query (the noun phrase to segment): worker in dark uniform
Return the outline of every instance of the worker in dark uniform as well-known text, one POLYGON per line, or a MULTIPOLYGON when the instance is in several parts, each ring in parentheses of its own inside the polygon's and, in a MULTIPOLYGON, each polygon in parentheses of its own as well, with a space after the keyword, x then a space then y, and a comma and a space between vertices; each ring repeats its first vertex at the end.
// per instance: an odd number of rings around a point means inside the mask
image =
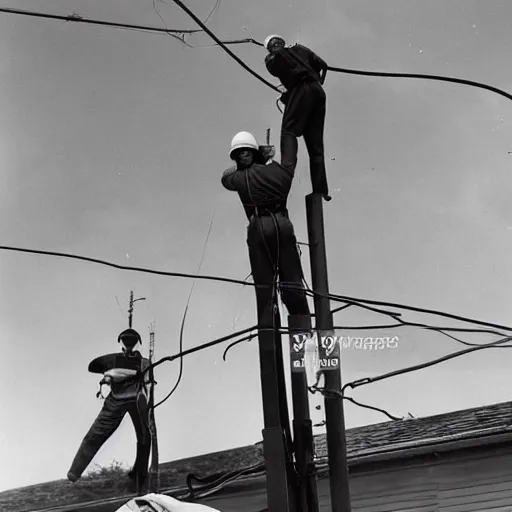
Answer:
POLYGON ((330 200, 327 181, 324 151, 324 130, 326 111, 326 95, 322 86, 324 82, 327 69, 327 64, 311 50, 303 45, 297 44, 291 47, 285 47, 285 42, 283 38, 275 34, 266 38, 265 47, 269 53, 265 59, 265 64, 269 73, 278 78, 286 89, 285 93, 281 96, 281 100, 285 105, 282 121, 281 134, 281 161, 283 166, 294 169, 297 165, 298 137, 303 136, 309 155, 312 187, 314 193, 321 193, 326 200, 330 200))
POLYGON ((271 159, 274 152, 271 146, 259 146, 253 135, 247 132, 240 132, 232 139, 230 157, 237 165, 228 169, 222 175, 222 183, 225 188, 238 193, 249 222, 247 230, 247 241, 254 285, 265 285, 256 288, 256 292, 259 326, 265 328, 278 327, 273 324, 273 308, 275 303, 274 286, 278 277, 281 284, 281 297, 290 315, 310 315, 309 308, 303 284, 303 273, 292 222, 290 221, 286 205, 294 174, 294 167, 281 165, 271 159))
POLYGON ((101 387, 104 383, 110 386, 111 391, 105 401, 101 411, 83 440, 74 459, 67 475, 68 479, 73 482, 79 479, 100 448, 110 437, 120 425, 126 413, 130 414, 134 426, 137 439, 137 449, 135 463, 128 475, 136 484, 139 489, 146 479, 151 445, 150 440, 147 390, 146 386, 149 379, 147 372, 144 380, 138 376, 149 364, 148 359, 143 357, 139 351, 133 350, 136 344, 142 341, 140 336, 134 329, 128 329, 119 334, 118 341, 123 345, 121 353, 108 354, 97 358, 90 362, 88 371, 93 373, 104 374, 103 378, 100 382, 100 391, 96 396, 101 396, 101 387))

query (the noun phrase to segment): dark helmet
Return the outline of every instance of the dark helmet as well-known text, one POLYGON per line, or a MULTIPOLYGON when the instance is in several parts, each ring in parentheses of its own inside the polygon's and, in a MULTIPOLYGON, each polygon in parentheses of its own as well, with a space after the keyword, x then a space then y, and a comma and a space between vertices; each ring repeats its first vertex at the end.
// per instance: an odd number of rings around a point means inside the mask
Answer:
POLYGON ((134 347, 138 342, 142 343, 141 337, 138 332, 133 329, 129 328, 120 333, 118 337, 118 342, 122 342, 125 347, 130 349, 134 347))

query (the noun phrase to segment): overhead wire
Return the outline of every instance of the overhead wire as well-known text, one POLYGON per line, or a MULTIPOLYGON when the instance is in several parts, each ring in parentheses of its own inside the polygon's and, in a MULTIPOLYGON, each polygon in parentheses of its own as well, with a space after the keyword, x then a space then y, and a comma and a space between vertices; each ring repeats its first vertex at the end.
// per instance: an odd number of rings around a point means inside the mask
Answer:
MULTIPOLYGON (((329 293, 327 294, 311 290, 310 289, 309 293, 320 297, 327 298, 336 302, 342 302, 366 308, 367 305, 373 305, 400 309, 433 315, 473 324, 512 332, 512 327, 489 322, 487 322, 449 313, 445 313, 437 310, 423 308, 396 303, 366 299, 362 299, 329 293)), ((393 312, 388 312, 381 310, 375 310, 376 312, 396 318, 401 315, 393 312)), ((293 288, 294 286, 290 284, 288 287, 293 288)))
POLYGON ((216 0, 216 2, 214 5, 214 6, 205 20, 204 23, 206 25, 211 17, 215 11, 219 6, 220 4, 220 0, 216 0))
POLYGON ((0 13, 4 13, 34 17, 39 18, 53 19, 70 22, 99 25, 123 29, 132 29, 148 32, 154 32, 176 34, 189 34, 203 32, 198 29, 173 29, 131 24, 127 24, 94 19, 89 18, 85 18, 75 13, 71 15, 65 16, 51 14, 33 11, 23 10, 10 8, 0 7, 0 13))
POLYGON ((240 280, 208 275, 201 275, 163 271, 140 267, 127 266, 118 264, 104 260, 95 258, 67 253, 24 248, 19 247, 2 245, 0 250, 19 252, 42 255, 59 257, 79 260, 107 266, 121 270, 125 270, 164 276, 185 278, 210 280, 248 286, 256 286, 256 284, 240 280))
POLYGON ((167 356, 162 358, 151 365, 147 367, 139 374, 138 378, 143 378, 145 374, 152 368, 155 368, 166 362, 171 362, 181 357, 206 349, 242 335, 253 331, 259 328, 256 324, 255 326, 241 330, 237 332, 215 339, 185 350, 171 356, 167 356))
POLYGON ((512 95, 496 87, 479 82, 470 80, 438 75, 413 73, 401 73, 389 72, 367 71, 327 66, 328 71, 366 76, 419 79, 432 80, 456 83, 457 84, 470 86, 487 90, 500 95, 512 101, 512 95))
MULTIPOLYGON (((190 302, 195 285, 197 279, 193 279, 192 285, 188 297, 182 320, 180 330, 179 349, 181 353, 183 350, 183 340, 184 328, 190 302)), ((178 387, 181 381, 183 373, 183 357, 180 357, 180 365, 178 378, 174 386, 164 399, 152 407, 155 409, 169 399, 178 387)), ((203 248, 197 273, 201 270, 205 255, 208 242, 213 226, 215 216, 215 212, 214 210, 209 226, 203 248)))
POLYGON ((166 33, 178 40, 184 44, 190 47, 190 45, 186 42, 184 33, 183 35, 182 33, 182 37, 177 36, 176 34, 170 33, 167 25, 165 21, 160 12, 156 6, 156 0, 152 0, 153 8, 156 13, 161 20, 164 25, 166 29, 166 33))
POLYGON ((188 7, 180 0, 171 0, 190 16, 202 29, 206 33, 229 55, 241 66, 247 71, 260 81, 277 92, 280 92, 279 89, 253 70, 241 59, 228 48, 188 7))
POLYGON ((229 345, 228 346, 225 350, 222 357, 225 362, 226 360, 227 352, 232 348, 237 345, 245 341, 249 341, 258 335, 256 334, 252 334, 237 340, 229 345))
MULTIPOLYGON (((60 20, 68 22, 72 22, 101 25, 146 32, 158 32, 173 35, 181 42, 192 48, 185 40, 184 35, 205 32, 229 55, 242 67, 260 81, 277 92, 281 92, 278 87, 269 82, 249 67, 246 63, 227 48, 227 45, 249 43, 261 46, 264 44, 252 38, 248 38, 229 41, 222 41, 214 34, 206 26, 181 0, 171 0, 189 15, 202 29, 172 29, 104 21, 86 18, 76 14, 62 16, 39 12, 0 7, 0 12, 5 13, 60 20), (177 37, 179 33, 183 37, 177 37)), ((398 78, 431 80, 447 82, 483 89, 498 94, 512 101, 512 94, 493 86, 477 81, 433 74, 384 72, 360 70, 347 68, 328 66, 327 70, 333 72, 364 76, 371 76, 385 78, 398 78)))
POLYGON ((354 389, 360 386, 369 384, 404 374, 430 367, 455 358, 477 351, 491 348, 498 345, 503 344, 512 339, 511 335, 490 343, 472 347, 445 355, 430 361, 390 372, 374 377, 368 377, 355 380, 344 385, 342 389, 342 395, 345 389, 350 388, 354 389))
MULTIPOLYGON (((248 286, 264 286, 245 281, 215 276, 169 272, 140 267, 126 266, 100 259, 66 253, 23 248, 19 247, 1 245, 0 250, 19 252, 74 259, 107 266, 123 270, 175 277, 210 280, 248 286)), ((310 294, 328 297, 332 300, 342 302, 350 301, 350 305, 357 306, 369 304, 381 305, 387 307, 391 307, 444 317, 452 319, 507 331, 512 331, 511 327, 494 323, 486 322, 434 310, 381 301, 374 301, 330 294, 323 294, 310 290, 310 294)), ((503 333, 492 330, 480 330, 451 327, 436 328, 422 324, 408 323, 412 326, 422 326, 426 329, 452 331, 475 332, 487 332, 492 334, 503 335, 503 333)), ((338 329, 360 329, 393 328, 403 327, 408 324, 401 323, 393 325, 371 326, 334 326, 338 329)), ((292 284, 280 284, 281 287, 295 288, 292 284)), ((385 315, 389 313, 378 309, 378 312, 385 315)), ((397 320, 397 316, 393 312, 392 316, 397 320)), ((343 309, 349 306, 345 305, 343 309)))

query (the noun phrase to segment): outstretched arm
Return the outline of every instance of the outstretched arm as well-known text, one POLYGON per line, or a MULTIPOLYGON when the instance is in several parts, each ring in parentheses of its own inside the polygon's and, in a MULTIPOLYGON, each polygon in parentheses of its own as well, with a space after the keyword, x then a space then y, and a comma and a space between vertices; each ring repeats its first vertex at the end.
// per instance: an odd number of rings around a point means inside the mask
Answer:
POLYGON ((107 354, 94 359, 90 362, 88 367, 88 371, 92 373, 101 374, 114 366, 114 362, 115 360, 116 354, 107 354))

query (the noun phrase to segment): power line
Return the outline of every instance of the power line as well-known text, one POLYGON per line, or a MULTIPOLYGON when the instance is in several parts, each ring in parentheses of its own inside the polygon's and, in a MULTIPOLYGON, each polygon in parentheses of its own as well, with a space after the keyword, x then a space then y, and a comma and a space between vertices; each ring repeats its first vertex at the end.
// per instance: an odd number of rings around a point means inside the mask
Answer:
MULTIPOLYGON (((23 248, 12 246, 5 246, 1 245, 0 250, 28 253, 73 259, 103 265, 122 270, 174 277, 210 280, 254 287, 267 286, 265 285, 256 285, 251 282, 216 276, 191 274, 163 271, 140 267, 125 266, 104 260, 74 254, 23 248)), ((503 330, 508 331, 512 331, 512 327, 503 326, 503 325, 485 322, 438 311, 421 308, 394 303, 364 299, 360 299, 338 295, 328 294, 323 294, 308 289, 308 294, 330 297, 331 300, 339 302, 349 302, 353 305, 363 307, 364 303, 409 310, 429 314, 435 315, 503 330)), ((336 328, 356 329, 395 328, 404 323, 396 325, 386 325, 375 327, 370 326, 364 327, 343 327, 339 326, 336 328)), ((504 335, 495 331, 473 330, 446 327, 442 330, 448 330, 470 332, 488 332, 493 334, 504 335)), ((389 314, 397 321, 397 314, 380 310, 374 310, 385 315, 389 314)), ((281 288, 286 288, 293 289, 297 287, 292 284, 280 284, 281 288)), ((435 330, 440 328, 432 328, 435 330)), ((431 328, 427 326, 424 328, 431 328)))
POLYGON ((171 0, 190 16, 203 30, 206 33, 227 53, 245 69, 260 81, 277 92, 281 92, 278 88, 266 80, 260 75, 253 70, 241 59, 237 56, 220 40, 208 28, 192 11, 179 0, 171 0))
POLYGON ((223 360, 226 361, 226 356, 228 351, 236 345, 245 341, 249 341, 258 335, 256 334, 251 334, 249 335, 244 337, 237 340, 229 345, 228 346, 225 350, 223 354, 223 360))
POLYGON ((491 343, 482 345, 481 345, 458 351, 430 361, 383 374, 375 377, 367 377, 350 382, 344 385, 342 389, 343 394, 344 390, 349 387, 353 389, 360 386, 372 383, 407 373, 433 366, 451 359, 453 359, 469 353, 497 346, 511 340, 512 337, 506 337, 491 343))
POLYGON ((351 397, 345 396, 344 394, 337 391, 314 385, 307 389, 313 394, 320 392, 324 396, 331 398, 338 398, 346 400, 360 407, 379 412, 385 415, 390 419, 396 421, 404 419, 391 414, 384 409, 362 403, 357 401, 351 397))
POLYGON ((31 249, 9 246, 0 246, 0 250, 4 250, 59 257, 74 259, 107 266, 122 270, 125 270, 164 276, 188 278, 210 280, 229 283, 256 287, 257 286, 266 286, 264 285, 255 285, 254 283, 228 278, 206 275, 200 275, 181 273, 162 271, 139 267, 124 266, 103 260, 89 257, 60 252, 31 249))
POLYGON ((196 29, 172 29, 149 26, 145 26, 119 23, 93 19, 83 17, 74 13, 74 14, 66 16, 62 16, 45 13, 1 7, 0 12, 34 17, 60 20, 70 22, 100 25, 128 29, 135 29, 153 32, 158 32, 172 34, 188 34, 202 32, 202 30, 196 29))
POLYGON ((139 376, 141 379, 151 368, 155 368, 165 362, 171 362, 179 358, 211 347, 233 338, 253 331, 258 329, 257 325, 254 326, 211 341, 205 343, 180 352, 171 356, 168 356, 163 358, 149 366, 142 371, 139 376))
MULTIPOLYGON (((512 95, 500 89, 479 82, 456 78, 426 74, 414 74, 400 73, 382 72, 364 71, 328 66, 328 71, 368 76, 402 78, 413 78, 443 81, 466 85, 484 89, 501 95, 512 100, 512 95)), ((278 88, 264 79, 250 68, 239 58, 228 49, 199 19, 199 18, 186 7, 181 0, 171 0, 183 10, 211 37, 234 59, 243 67, 259 80, 277 92, 281 92, 278 88)))
MULTIPOLYGON (((512 327, 502 325, 473 319, 457 315, 430 309, 422 308, 395 303, 366 299, 362 299, 346 296, 334 294, 324 294, 311 290, 305 292, 327 298, 336 302, 341 302, 350 303, 366 309, 367 304, 401 309, 433 315, 473 324, 512 332, 512 327)), ((396 313, 390 313, 380 310, 378 312, 391 317, 398 321, 396 313)), ((288 284, 286 288, 297 288, 297 285, 288 284)))
MULTIPOLYGON (((222 41, 214 35, 198 17, 179 0, 172 0, 190 16, 202 29, 172 29, 157 27, 118 23, 86 18, 76 14, 62 16, 45 13, 1 7, 0 12, 21 15, 80 23, 101 25, 124 29, 137 30, 148 32, 165 33, 172 35, 181 34, 181 35, 205 32, 215 41, 217 45, 205 45, 191 46, 181 37, 177 37, 178 40, 192 48, 208 47, 218 45, 240 65, 260 81, 277 92, 282 93, 279 89, 253 70, 241 59, 228 49, 226 45, 250 43, 262 46, 264 45, 252 38, 227 41, 222 41)), ((449 82, 479 88, 493 92, 506 98, 512 100, 512 95, 496 87, 476 81, 452 77, 428 74, 383 72, 359 70, 329 66, 328 71, 364 76, 421 79, 449 82)))
POLYGON ((220 0, 216 0, 216 2, 214 6, 210 12, 207 18, 205 19, 204 24, 206 25, 216 9, 218 8, 220 4, 220 0))
MULTIPOLYGON (((195 285, 197 279, 194 279, 189 293, 180 328, 179 351, 182 352, 183 350, 183 340, 184 328, 190 302, 195 285)), ((178 387, 181 381, 183 374, 183 357, 180 357, 180 365, 179 374, 176 382, 174 386, 164 399, 157 403, 154 407, 155 408, 162 404, 171 397, 178 387)), ((215 211, 212 216, 203 248, 199 265, 198 272, 200 271, 203 263, 209 238, 211 233, 215 216, 215 211)))
POLYGON ((329 71, 366 76, 401 78, 421 79, 442 81, 455 83, 485 89, 505 97, 510 100, 512 100, 512 95, 498 88, 475 81, 444 76, 425 74, 399 73, 389 72, 381 72, 357 70, 327 66, 329 71))

